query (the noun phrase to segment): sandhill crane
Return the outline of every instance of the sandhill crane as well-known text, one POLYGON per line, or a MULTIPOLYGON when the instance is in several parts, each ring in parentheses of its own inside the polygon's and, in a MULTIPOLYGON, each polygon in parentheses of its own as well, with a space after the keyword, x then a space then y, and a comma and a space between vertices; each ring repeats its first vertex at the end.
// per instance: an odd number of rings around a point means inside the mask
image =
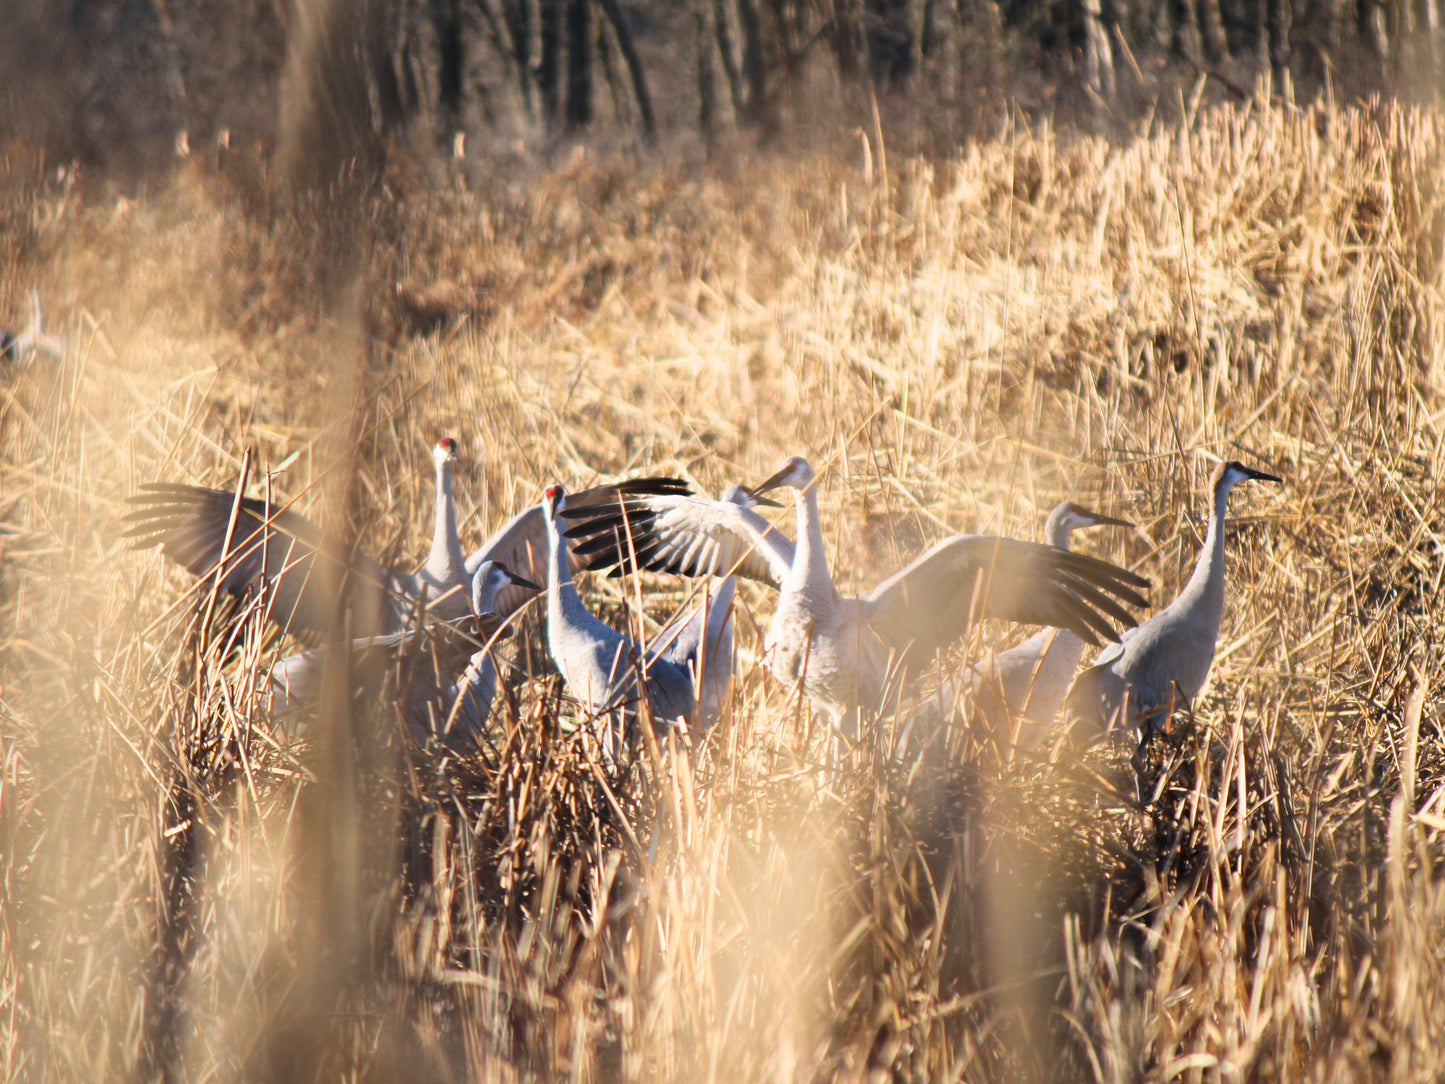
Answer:
POLYGON ((125 533, 140 547, 160 543, 166 555, 199 577, 213 576, 224 557, 219 587, 239 599, 269 587, 268 620, 304 642, 319 643, 336 617, 336 592, 343 592, 350 617, 349 633, 358 637, 383 635, 404 629, 424 589, 430 605, 439 599, 438 617, 459 616, 467 612, 467 574, 457 535, 451 477, 457 443, 447 436, 438 441, 433 451, 437 499, 431 555, 417 574, 387 568, 365 554, 353 552, 298 513, 258 498, 240 498, 228 491, 173 483, 149 483, 130 501, 138 507, 124 518, 131 525, 125 533))
MULTIPOLYGON (((1068 628, 1046 628, 1008 649, 993 654, 968 669, 968 676, 981 711, 1005 734, 1013 720, 1019 720, 1018 744, 1030 747, 1045 737, 1072 683, 1085 646, 1082 638, 1068 628)), ((1133 526, 1127 521, 1094 512, 1070 501, 1063 501, 1052 509, 1045 524, 1045 540, 1049 545, 1068 551, 1071 531, 1102 525, 1133 526)))
POLYGON ((457 458, 457 441, 447 435, 439 439, 433 449, 436 486, 432 542, 426 562, 415 576, 418 596, 425 587, 430 607, 440 619, 461 616, 468 611, 467 590, 469 583, 458 533, 453 488, 453 473, 457 458))
POLYGON ((799 540, 796 547, 752 510, 701 498, 619 499, 611 510, 581 509, 569 534, 587 540, 577 551, 594 567, 635 562, 650 569, 694 576, 731 572, 777 585, 781 593, 764 641, 773 674, 788 685, 798 681, 809 699, 846 737, 856 736, 857 712, 880 709, 887 678, 901 678, 926 664, 937 648, 961 636, 978 616, 1070 628, 1091 644, 1113 634, 1108 618, 1129 626, 1135 622, 1116 599, 1141 607, 1146 601, 1132 588, 1147 584, 1141 577, 1100 560, 1038 544, 988 536, 955 535, 944 540, 866 594, 846 599, 837 592, 828 570, 813 471, 805 459, 794 456, 754 491, 757 496, 784 485, 794 490, 799 540))
POLYGON ((64 357, 65 346, 62 340, 44 333, 40 293, 36 288, 30 292, 30 321, 25 328, 17 332, 0 327, 0 358, 22 368, 41 356, 57 362, 64 357))
POLYGON ((721 657, 724 646, 730 652, 731 638, 726 632, 732 604, 732 588, 730 584, 694 613, 667 626, 647 648, 598 619, 583 604, 573 581, 567 540, 563 538, 557 518, 568 502, 564 488, 557 485, 547 487, 541 508, 548 531, 549 550, 547 615, 549 651, 569 690, 590 717, 604 721, 603 746, 611 753, 623 723, 636 716, 639 673, 654 722, 685 722, 707 726, 711 721, 705 710, 710 703, 715 708, 719 692, 705 687, 708 675, 731 674, 731 659, 721 657))
POLYGON ((1078 676, 1068 696, 1067 712, 1102 730, 1118 728, 1132 730, 1138 724, 1147 734, 1176 706, 1187 706, 1203 687, 1212 664, 1223 609, 1225 572, 1224 527, 1228 497, 1233 485, 1246 480, 1281 482, 1280 478, 1229 460, 1215 468, 1210 479, 1211 513, 1204 544, 1191 577, 1179 596, 1160 612, 1122 636, 1119 643, 1105 646, 1089 668, 1078 676))
MULTIPOLYGON (((478 569, 474 577, 471 604, 476 618, 454 623, 438 622, 416 629, 353 640, 350 644, 352 670, 357 686, 376 695, 382 691, 386 676, 394 672, 398 661, 411 656, 416 665, 407 668, 403 681, 403 713, 417 739, 423 741, 435 731, 438 738, 454 749, 473 745, 488 716, 495 689, 496 672, 490 647, 503 633, 507 615, 496 612, 497 594, 512 585, 540 592, 539 586, 507 569, 501 562, 486 561, 478 569), (416 650, 424 636, 430 651, 416 650), (474 635, 464 635, 461 626, 471 626, 474 635)), ((275 708, 278 713, 314 699, 319 691, 328 649, 316 648, 281 659, 270 669, 270 680, 279 692, 275 708)))

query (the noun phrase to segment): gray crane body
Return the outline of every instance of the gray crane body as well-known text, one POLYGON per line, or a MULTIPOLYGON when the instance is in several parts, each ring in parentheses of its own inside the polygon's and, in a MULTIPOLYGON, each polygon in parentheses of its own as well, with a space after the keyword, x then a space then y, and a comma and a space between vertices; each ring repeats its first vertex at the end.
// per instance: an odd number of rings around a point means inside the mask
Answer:
POLYGON ((764 651, 773 675, 786 685, 799 684, 813 706, 850 737, 856 737, 855 707, 879 705, 888 664, 888 651, 867 626, 860 598, 843 599, 829 573, 815 486, 795 489, 798 537, 794 561, 780 585, 780 595, 765 636, 764 651))
POLYGON ((1204 543, 1191 577, 1177 598, 1157 614, 1122 636, 1119 643, 1107 646, 1077 679, 1068 697, 1068 711, 1101 731, 1156 727, 1172 707, 1188 707, 1202 689, 1210 672, 1223 613, 1225 581, 1224 527, 1229 493, 1235 484, 1247 480, 1281 482, 1280 478, 1250 468, 1233 460, 1219 464, 1211 478, 1211 513, 1204 543))

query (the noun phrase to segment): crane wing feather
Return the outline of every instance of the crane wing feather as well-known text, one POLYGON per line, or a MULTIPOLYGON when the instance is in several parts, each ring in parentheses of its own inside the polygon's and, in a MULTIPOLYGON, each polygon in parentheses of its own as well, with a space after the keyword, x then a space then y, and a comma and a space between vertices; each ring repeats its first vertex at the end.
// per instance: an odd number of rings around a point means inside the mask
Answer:
MULTIPOLYGON (((464 568, 470 578, 485 561, 500 562, 510 570, 538 584, 546 583, 549 554, 546 523, 539 504, 534 503, 506 522, 465 559, 464 568)), ((602 506, 613 507, 620 497, 629 499, 686 490, 686 482, 671 478, 641 478, 567 494, 567 507, 585 509, 602 506)), ((503 588, 496 597, 494 611, 499 621, 504 621, 539 592, 514 583, 503 588)), ((579 541, 569 540, 569 564, 574 574, 588 567, 581 554, 579 541)))
POLYGON ((229 491, 172 483, 146 484, 131 501, 134 510, 123 518, 129 525, 124 535, 139 547, 160 544, 166 556, 199 577, 212 576, 220 565, 220 588, 239 598, 266 587, 272 595, 268 615, 276 626, 304 641, 318 643, 336 616, 337 593, 344 592, 353 634, 369 637, 394 630, 403 613, 389 595, 402 585, 396 575, 371 558, 348 547, 298 513, 262 499, 242 497, 237 508, 236 495, 229 491), (237 520, 228 542, 228 529, 234 507, 237 520))
POLYGON ((990 617, 1015 622, 1068 628, 1092 645, 1116 636, 1109 619, 1129 627, 1136 622, 1116 599, 1136 605, 1146 604, 1135 588, 1147 585, 1141 577, 1103 561, 1042 544, 989 536, 957 535, 943 540, 861 598, 864 620, 895 650, 921 659, 964 633, 975 618, 990 617))
POLYGON ((742 577, 779 585, 793 564, 794 543, 751 508, 685 494, 668 494, 649 498, 626 498, 588 508, 578 508, 570 497, 562 515, 574 523, 565 534, 576 542, 588 568, 632 567, 634 554, 639 567, 693 577, 734 573, 742 577))

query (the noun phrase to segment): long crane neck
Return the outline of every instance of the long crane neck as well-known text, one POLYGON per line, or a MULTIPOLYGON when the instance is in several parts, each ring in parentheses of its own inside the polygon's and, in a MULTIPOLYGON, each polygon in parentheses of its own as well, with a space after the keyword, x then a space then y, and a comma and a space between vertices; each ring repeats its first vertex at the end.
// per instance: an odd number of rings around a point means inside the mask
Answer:
POLYGON ((576 590, 568 560, 567 550, 556 520, 548 517, 547 528, 549 551, 548 578, 548 617, 550 626, 556 628, 567 619, 569 612, 581 607, 581 601, 576 590))
POLYGON ((1062 516, 1057 519, 1051 517, 1046 526, 1046 541, 1048 545, 1065 550, 1070 550, 1070 539, 1072 528, 1062 516))
POLYGON ((794 492, 797 517, 797 545, 793 565, 784 588, 805 591, 817 600, 837 599, 837 591, 830 577, 815 484, 794 492))
POLYGON ((425 566, 427 571, 440 579, 445 579, 463 567, 464 560, 457 527, 452 483, 453 463, 443 462, 438 465, 436 475, 435 521, 431 549, 425 566))
POLYGON ((563 642, 570 635, 584 629, 593 637, 620 636, 588 610, 582 601, 574 583, 567 546, 556 519, 548 519, 547 528, 549 549, 547 610, 549 625, 549 638, 554 646, 554 653, 563 647, 563 642))
POLYGON ((1224 525, 1231 484, 1222 478, 1213 491, 1210 517, 1205 540, 1191 578, 1180 596, 1180 601, 1205 608, 1217 615, 1222 614, 1225 576, 1224 525))

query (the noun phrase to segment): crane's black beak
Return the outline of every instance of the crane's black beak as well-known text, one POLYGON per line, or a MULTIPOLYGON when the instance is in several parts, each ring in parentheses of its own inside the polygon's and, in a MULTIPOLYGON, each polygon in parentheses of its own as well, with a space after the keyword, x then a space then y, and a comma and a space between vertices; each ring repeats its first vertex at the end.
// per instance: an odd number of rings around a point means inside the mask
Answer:
POLYGON ((1136 526, 1133 522, 1123 519, 1105 515, 1088 510, 1087 514, 1091 521, 1090 526, 1110 525, 1117 526, 1128 527, 1132 528, 1136 526))
POLYGON ((750 489, 746 485, 741 487, 751 503, 758 505, 769 507, 782 507, 782 503, 759 495, 759 491, 750 489))
POLYGON ((1283 479, 1268 473, 1256 470, 1252 468, 1241 466, 1242 470, 1249 479, 1263 481, 1278 483, 1283 484, 1283 479))
POLYGON ((507 574, 512 585, 518 586, 537 591, 543 590, 540 586, 525 578, 509 571, 507 574))
POLYGON ((749 491, 754 500, 759 500, 761 495, 777 488, 782 485, 784 480, 791 470, 791 464, 789 464, 749 491))

